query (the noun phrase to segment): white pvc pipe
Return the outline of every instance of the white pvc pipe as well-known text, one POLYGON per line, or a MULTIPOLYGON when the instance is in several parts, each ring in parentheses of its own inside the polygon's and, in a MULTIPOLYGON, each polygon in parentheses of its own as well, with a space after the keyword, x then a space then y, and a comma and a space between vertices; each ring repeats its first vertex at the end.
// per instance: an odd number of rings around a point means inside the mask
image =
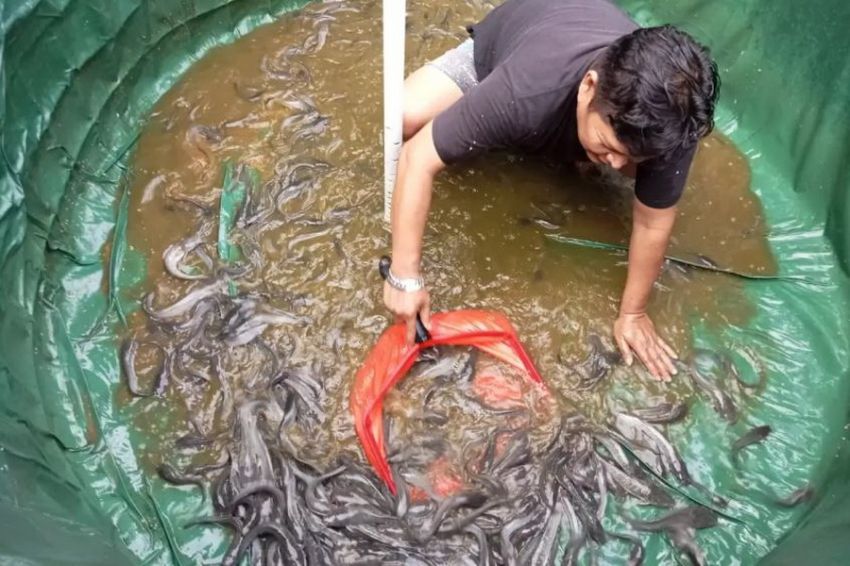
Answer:
POLYGON ((390 222, 392 198, 402 141, 403 113, 403 93, 405 50, 405 24, 406 0, 383 0, 383 46, 384 112, 384 220, 390 222))

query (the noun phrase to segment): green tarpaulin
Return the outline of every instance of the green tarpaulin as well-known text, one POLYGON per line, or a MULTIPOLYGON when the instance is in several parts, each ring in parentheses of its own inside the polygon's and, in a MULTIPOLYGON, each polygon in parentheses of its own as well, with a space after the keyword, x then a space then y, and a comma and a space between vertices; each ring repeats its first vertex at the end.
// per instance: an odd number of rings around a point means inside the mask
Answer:
MULTIPOLYGON (((194 564, 200 545, 223 545, 223 539, 196 540, 168 521, 172 508, 186 502, 161 496, 140 471, 130 443, 131 428, 113 402, 119 375, 115 326, 135 305, 122 305, 118 288, 139 282, 145 267, 124 242, 126 207, 124 175, 127 159, 153 103, 205 52, 303 4, 300 0, 0 0, 0 355, 0 564, 194 564)), ((850 380, 848 277, 850 270, 850 172, 850 134, 843 122, 850 109, 850 43, 845 39, 850 5, 842 0, 826 0, 803 4, 786 0, 623 0, 624 7, 642 24, 669 22, 685 28, 713 48, 724 82, 717 126, 747 154, 770 227, 770 242, 782 273, 819 281, 818 286, 747 283, 757 310, 751 333, 795 351, 777 353, 777 359, 795 363, 770 365, 786 391, 772 391, 774 412, 786 394, 788 458, 767 465, 764 477, 812 481, 819 502, 800 517, 799 526, 770 546, 760 534, 740 531, 754 550, 740 555, 721 538, 710 542, 710 556, 726 556, 722 563, 750 563, 767 552, 765 564, 844 564, 850 554, 850 450, 846 436, 850 380), (795 469, 794 450, 815 454, 816 467, 795 469), (808 414, 794 409, 805 404, 818 407, 808 414)))

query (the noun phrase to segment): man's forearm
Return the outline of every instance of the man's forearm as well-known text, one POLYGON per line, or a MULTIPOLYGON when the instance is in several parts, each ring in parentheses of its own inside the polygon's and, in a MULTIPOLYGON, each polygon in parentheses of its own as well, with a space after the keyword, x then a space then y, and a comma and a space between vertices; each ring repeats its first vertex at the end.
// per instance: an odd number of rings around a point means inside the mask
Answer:
POLYGON ((633 314, 645 312, 650 298, 653 285, 657 278, 666 252, 675 218, 675 209, 653 211, 636 202, 635 215, 630 242, 629 253, 628 275, 620 307, 620 314, 633 314))
POLYGON ((429 124, 405 144, 400 157, 395 187, 393 196, 391 222, 392 236, 393 272, 400 277, 413 277, 419 275, 424 231, 430 206, 433 181, 436 172, 443 166, 436 154, 431 137, 431 125, 429 124))

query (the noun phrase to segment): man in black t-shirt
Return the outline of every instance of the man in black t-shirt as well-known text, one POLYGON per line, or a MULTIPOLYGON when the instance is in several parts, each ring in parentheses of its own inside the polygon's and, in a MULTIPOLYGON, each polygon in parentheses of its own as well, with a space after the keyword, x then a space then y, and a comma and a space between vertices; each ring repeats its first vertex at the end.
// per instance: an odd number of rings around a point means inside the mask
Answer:
POLYGON ((411 75, 405 82, 404 143, 401 155, 392 206, 393 266, 384 290, 384 302, 396 316, 406 321, 411 342, 416 313, 429 325, 430 298, 420 273, 422 241, 435 174, 445 167, 488 150, 505 149, 546 156, 561 161, 593 161, 635 176, 635 194, 627 280, 613 333, 627 364, 636 355, 657 379, 669 380, 675 372, 674 351, 658 334, 646 312, 652 286, 659 273, 676 215, 675 207, 683 188, 698 141, 711 131, 719 83, 716 66, 706 49, 685 33, 670 26, 641 29, 608 0, 508 0, 470 30, 471 39, 411 75))

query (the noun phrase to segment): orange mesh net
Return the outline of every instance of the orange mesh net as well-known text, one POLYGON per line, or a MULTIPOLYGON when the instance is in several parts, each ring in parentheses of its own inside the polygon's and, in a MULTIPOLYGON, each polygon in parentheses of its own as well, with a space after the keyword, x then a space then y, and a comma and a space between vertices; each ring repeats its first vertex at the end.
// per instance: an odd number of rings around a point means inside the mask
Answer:
POLYGON ((423 349, 439 345, 456 346, 473 346, 517 369, 533 381, 542 384, 542 379, 520 342, 515 331, 507 319, 499 313, 477 310, 462 310, 434 314, 431 318, 430 338, 422 342, 408 345, 405 339, 405 325, 396 324, 385 331, 355 377, 350 396, 350 408, 354 417, 356 431, 366 456, 378 475, 395 495, 396 487, 387 461, 384 437, 383 414, 383 401, 389 390, 405 376, 417 359, 423 349))

